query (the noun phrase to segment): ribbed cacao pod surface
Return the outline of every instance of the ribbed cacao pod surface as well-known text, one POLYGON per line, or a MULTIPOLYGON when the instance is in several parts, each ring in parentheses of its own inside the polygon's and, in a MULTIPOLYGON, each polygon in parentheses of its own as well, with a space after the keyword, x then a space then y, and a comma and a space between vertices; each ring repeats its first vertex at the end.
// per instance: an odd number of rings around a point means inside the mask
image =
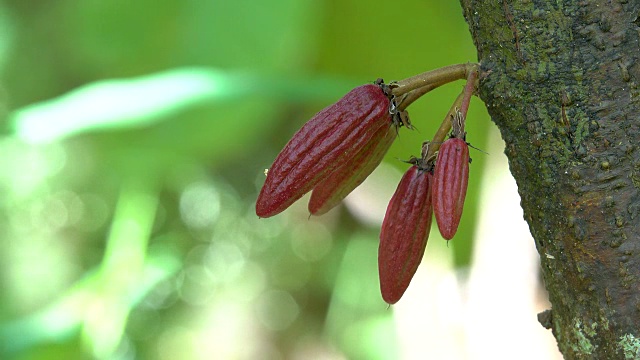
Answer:
POLYGON ((457 231, 461 218, 468 185, 469 169, 469 149, 467 143, 462 138, 450 138, 443 143, 438 152, 433 178, 433 187, 432 192, 434 213, 439 230, 442 236, 447 240, 452 239, 457 231))
POLYGON ((402 296, 408 287, 423 257, 430 231, 432 218, 431 190, 432 174, 414 165, 403 176, 387 208, 380 235, 378 262, 381 293, 384 300, 390 304, 396 303, 402 296))
POLYGON ((337 205, 369 176, 381 162, 397 136, 397 128, 391 125, 387 128, 383 127, 374 136, 367 146, 361 149, 352 161, 335 170, 325 179, 313 188, 312 194, 308 206, 309 212, 313 215, 321 215, 327 212, 337 205))
POLYGON ((337 102, 320 111, 297 132, 278 155, 268 172, 256 204, 256 214, 263 218, 275 215, 284 210, 323 180, 335 170, 349 163, 363 148, 367 148, 382 128, 388 128, 392 122, 389 112, 390 101, 379 85, 367 84, 353 89, 337 102))

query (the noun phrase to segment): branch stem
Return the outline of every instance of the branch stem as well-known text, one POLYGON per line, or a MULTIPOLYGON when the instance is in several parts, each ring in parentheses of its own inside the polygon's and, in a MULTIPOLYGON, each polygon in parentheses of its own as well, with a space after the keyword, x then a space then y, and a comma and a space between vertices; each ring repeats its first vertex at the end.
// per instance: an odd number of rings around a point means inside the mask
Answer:
POLYGON ((401 100, 399 101, 398 106, 399 111, 403 111, 410 105, 418 99, 429 92, 449 82, 443 81, 442 82, 430 84, 413 90, 399 97, 401 100))
MULTIPOLYGON (((474 70, 469 72, 465 86, 463 92, 464 95, 462 101, 460 108, 460 112, 462 113, 463 118, 466 118, 467 113, 471 99, 474 94, 477 87, 477 83, 478 71, 474 70)), ((461 129, 464 131, 464 128, 461 129)))
POLYGON ((464 96, 464 90, 458 96, 450 108, 436 133, 431 141, 426 154, 423 154, 423 159, 426 160, 432 158, 435 153, 439 148, 446 138, 451 130, 452 126, 452 122, 451 120, 460 107, 462 103, 464 96))
POLYGON ((443 67, 419 74, 393 83, 391 94, 398 97, 408 93, 415 89, 422 88, 428 85, 449 83, 458 80, 468 78, 469 73, 476 71, 479 65, 476 63, 467 63, 463 64, 457 64, 443 67))

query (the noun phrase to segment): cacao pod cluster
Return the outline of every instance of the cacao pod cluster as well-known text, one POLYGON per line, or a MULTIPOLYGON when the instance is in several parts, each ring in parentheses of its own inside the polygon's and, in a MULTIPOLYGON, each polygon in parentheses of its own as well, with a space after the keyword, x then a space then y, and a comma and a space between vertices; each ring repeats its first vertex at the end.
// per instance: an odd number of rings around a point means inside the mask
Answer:
MULTIPOLYGON (((320 111, 294 134, 266 173, 266 179, 256 202, 256 214, 262 218, 271 217, 283 211, 306 193, 311 192, 308 209, 311 215, 321 215, 338 205, 347 195, 364 181, 380 163, 397 136, 399 127, 403 126, 412 129, 407 113, 392 92, 393 84, 385 85, 380 79, 374 83, 356 87, 335 103, 320 111)), ((434 214, 441 234, 447 241, 455 235, 460 221, 467 187, 469 170, 469 152, 464 133, 464 113, 457 110, 444 121, 450 121, 453 131, 446 141, 434 141, 430 145, 441 143, 437 156, 428 150, 430 146, 423 146, 422 156, 409 161, 412 165, 403 176, 387 208, 381 230, 378 258, 380 285, 383 299, 390 304, 396 303, 405 292, 423 257, 434 214)))

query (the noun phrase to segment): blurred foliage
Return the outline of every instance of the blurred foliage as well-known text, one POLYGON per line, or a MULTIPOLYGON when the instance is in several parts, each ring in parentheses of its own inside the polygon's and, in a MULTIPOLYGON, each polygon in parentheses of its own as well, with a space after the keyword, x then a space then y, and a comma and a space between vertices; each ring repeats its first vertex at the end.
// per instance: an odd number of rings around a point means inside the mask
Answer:
MULTIPOLYGON (((308 221, 303 205, 270 219, 257 220, 252 206, 264 177, 262 173, 290 136, 306 119, 356 85, 383 77, 387 80, 399 79, 446 64, 475 60, 475 54, 458 3, 434 1, 320 1, 302 0, 252 1, 146 0, 134 1, 62 0, 42 1, 5 0, 0 3, 0 108, 4 124, 0 145, 0 284, 0 359, 169 359, 394 358, 398 352, 392 315, 378 294, 376 260, 378 229, 361 223, 344 209, 308 221)), ((462 83, 434 91, 409 109, 418 132, 403 131, 385 160, 403 172, 407 165, 399 161, 419 152, 421 142, 430 137, 462 87, 462 83)), ((472 180, 481 173, 484 154, 474 156, 468 200, 459 238, 472 239, 477 189, 472 180)), ((482 149, 487 121, 479 103, 473 103, 468 122, 469 142, 482 149)), ((459 266, 469 264, 470 241, 452 242, 459 266)))

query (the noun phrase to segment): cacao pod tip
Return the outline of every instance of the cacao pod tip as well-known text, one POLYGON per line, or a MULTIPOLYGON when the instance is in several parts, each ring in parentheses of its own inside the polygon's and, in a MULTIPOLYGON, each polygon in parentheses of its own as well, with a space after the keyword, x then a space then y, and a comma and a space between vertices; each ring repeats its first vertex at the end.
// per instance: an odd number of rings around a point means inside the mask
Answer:
POLYGON ((402 293, 398 296, 397 294, 386 294, 386 297, 384 293, 383 294, 383 299, 389 306, 392 305, 396 304, 400 299, 402 297, 402 293))
POLYGON ((271 215, 263 209, 256 207, 256 214, 260 219, 264 218, 268 218, 269 217, 273 215, 271 215))
POLYGON ((264 201, 260 198, 259 198, 256 204, 256 215, 260 218, 267 218, 275 215, 279 213, 281 211, 274 211, 273 207, 265 201, 264 201))
POLYGON ((447 234, 449 233, 444 234, 443 235, 441 231, 441 234, 445 240, 449 241, 453 238, 453 234, 447 234))

